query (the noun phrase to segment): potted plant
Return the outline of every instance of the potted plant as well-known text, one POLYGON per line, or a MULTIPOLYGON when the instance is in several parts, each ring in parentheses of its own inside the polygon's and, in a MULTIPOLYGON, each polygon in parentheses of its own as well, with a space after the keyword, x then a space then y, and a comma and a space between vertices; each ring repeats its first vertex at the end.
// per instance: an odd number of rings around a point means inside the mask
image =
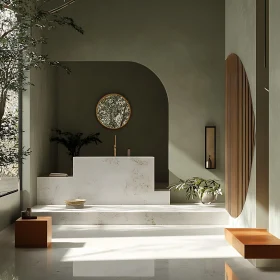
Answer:
POLYGON ((173 184, 168 188, 171 190, 180 191, 184 190, 186 192, 186 196, 188 200, 191 199, 199 198, 203 204, 210 204, 216 201, 218 195, 222 195, 222 191, 220 185, 217 180, 213 179, 205 179, 198 177, 194 177, 189 179, 185 180, 180 179, 177 183, 173 184))
POLYGON ((50 142, 55 142, 59 144, 62 144, 68 150, 68 154, 71 158, 71 161, 73 161, 73 157, 79 156, 82 147, 89 144, 94 143, 97 145, 102 142, 99 138, 100 133, 91 134, 85 137, 83 133, 80 133, 64 132, 58 129, 52 131, 56 134, 50 138, 50 142))

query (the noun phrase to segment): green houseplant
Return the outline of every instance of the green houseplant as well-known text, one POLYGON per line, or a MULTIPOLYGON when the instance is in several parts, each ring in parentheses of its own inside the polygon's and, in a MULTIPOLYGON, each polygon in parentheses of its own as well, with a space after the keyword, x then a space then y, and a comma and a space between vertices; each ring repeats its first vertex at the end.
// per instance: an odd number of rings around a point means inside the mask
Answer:
POLYGON ((210 204, 216 200, 218 195, 222 195, 222 191, 220 185, 217 180, 213 179, 205 179, 198 177, 192 177, 192 178, 185 180, 180 179, 178 183, 172 184, 169 188, 170 190, 179 191, 184 191, 186 192, 186 196, 188 200, 191 199, 199 198, 203 204, 210 204))
MULTIPOLYGON (((72 161, 73 161, 73 157, 79 156, 82 147, 88 145, 92 143, 94 143, 97 145, 102 142, 99 138, 100 133, 91 134, 85 137, 83 133, 80 133, 64 132, 58 129, 54 130, 53 129, 54 135, 50 137, 50 142, 55 142, 64 146, 68 151, 68 155, 70 156, 71 160, 72 161)), ((72 174, 72 169, 71 172, 72 174)))

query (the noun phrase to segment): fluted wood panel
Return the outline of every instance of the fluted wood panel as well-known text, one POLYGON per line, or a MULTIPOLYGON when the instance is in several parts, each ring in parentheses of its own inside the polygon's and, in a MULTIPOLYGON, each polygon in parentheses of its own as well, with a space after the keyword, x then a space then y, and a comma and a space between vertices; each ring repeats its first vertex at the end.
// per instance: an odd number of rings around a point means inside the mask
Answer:
POLYGON ((226 141, 225 145, 226 149, 225 153, 226 157, 225 171, 226 183, 226 209, 232 217, 237 217, 241 214, 247 195, 249 185, 255 140, 255 120, 249 84, 245 69, 239 57, 235 54, 228 55, 226 62, 226 118, 226 141))

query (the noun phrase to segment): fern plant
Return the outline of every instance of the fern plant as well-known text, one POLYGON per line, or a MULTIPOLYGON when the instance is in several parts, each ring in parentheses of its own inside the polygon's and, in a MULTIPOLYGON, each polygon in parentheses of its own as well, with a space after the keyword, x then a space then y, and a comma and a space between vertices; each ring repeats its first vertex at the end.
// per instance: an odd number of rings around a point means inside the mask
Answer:
POLYGON ((215 196, 223 194, 222 193, 220 185, 217 181, 218 180, 210 179, 205 179, 198 177, 195 177, 185 180, 180 179, 179 182, 173 184, 169 186, 169 189, 172 190, 176 191, 180 191, 184 190, 186 193, 186 197, 188 200, 197 198, 197 197, 201 199, 204 193, 211 193, 215 196))
POLYGON ((94 143, 97 145, 102 142, 99 138, 100 133, 91 134, 85 137, 83 133, 78 133, 64 132, 58 129, 52 131, 56 134, 50 138, 50 142, 55 142, 64 146, 68 150, 68 154, 71 158, 72 161, 74 157, 79 156, 82 147, 88 145, 92 143, 94 143))

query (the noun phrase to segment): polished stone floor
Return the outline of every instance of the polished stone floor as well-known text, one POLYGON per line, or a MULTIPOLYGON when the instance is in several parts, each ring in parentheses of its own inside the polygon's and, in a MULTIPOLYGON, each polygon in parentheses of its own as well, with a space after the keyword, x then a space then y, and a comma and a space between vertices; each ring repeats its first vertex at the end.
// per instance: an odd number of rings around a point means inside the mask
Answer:
POLYGON ((242 259, 237 252, 226 243, 222 234, 222 228, 218 226, 69 226, 63 225, 53 227, 53 245, 51 249, 14 249, 14 236, 13 227, 8 228, 0 233, 0 280, 17 279, 23 280, 48 279, 52 280, 93 279, 111 280, 115 279, 138 280, 142 279, 173 280, 187 279, 192 280, 225 280, 225 266, 234 272, 237 278, 227 278, 238 280, 276 280, 280 279, 280 270, 264 271, 255 268, 247 261, 242 259))

